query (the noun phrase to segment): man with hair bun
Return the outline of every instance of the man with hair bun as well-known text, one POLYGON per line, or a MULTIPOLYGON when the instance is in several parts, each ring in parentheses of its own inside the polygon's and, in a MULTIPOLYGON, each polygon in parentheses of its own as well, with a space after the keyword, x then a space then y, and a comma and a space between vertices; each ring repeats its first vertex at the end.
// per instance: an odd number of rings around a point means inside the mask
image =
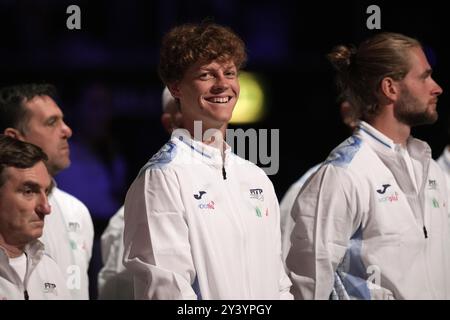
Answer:
POLYGON ((174 131, 169 142, 144 166, 128 191, 125 202, 124 264, 134 275, 134 294, 137 299, 292 299, 289 291, 291 284, 284 270, 281 258, 280 221, 278 202, 272 184, 262 169, 232 153, 223 137, 239 95, 238 72, 246 60, 245 46, 242 40, 228 28, 216 24, 202 23, 177 26, 164 36, 161 50, 159 70, 161 78, 177 101, 182 116, 180 129, 174 131))
POLYGON ((338 46, 327 56, 337 71, 337 85, 361 119, 355 134, 333 150, 326 161, 298 194, 291 213, 296 223, 291 237, 292 245, 286 260, 293 283, 294 297, 300 299, 450 299, 450 250, 449 243, 447 189, 443 172, 432 158, 428 144, 410 136, 411 127, 434 123, 438 117, 436 105, 442 89, 431 77, 432 70, 418 40, 396 33, 379 33, 365 41, 357 48, 338 46))

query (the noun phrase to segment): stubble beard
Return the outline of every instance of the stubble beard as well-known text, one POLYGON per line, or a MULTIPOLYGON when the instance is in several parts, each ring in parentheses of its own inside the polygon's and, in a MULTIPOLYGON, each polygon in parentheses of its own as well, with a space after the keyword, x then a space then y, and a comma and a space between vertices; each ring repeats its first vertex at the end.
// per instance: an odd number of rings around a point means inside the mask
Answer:
POLYGON ((435 108, 431 104, 431 100, 424 109, 424 105, 414 96, 411 93, 407 88, 403 87, 401 93, 401 95, 394 109, 394 115, 397 120, 411 127, 413 127, 421 125, 432 124, 436 122, 438 118, 438 114, 435 108))

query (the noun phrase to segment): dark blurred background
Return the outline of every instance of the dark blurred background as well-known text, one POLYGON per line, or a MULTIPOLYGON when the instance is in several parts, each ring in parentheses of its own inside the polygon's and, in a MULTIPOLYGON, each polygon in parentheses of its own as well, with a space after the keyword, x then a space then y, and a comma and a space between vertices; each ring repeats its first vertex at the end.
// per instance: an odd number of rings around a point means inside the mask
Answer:
POLYGON ((59 91, 58 102, 74 132, 72 139, 72 166, 57 178, 61 188, 75 195, 89 207, 95 223, 96 239, 91 267, 91 297, 96 298, 96 276, 101 265, 99 239, 110 218, 122 204, 128 187, 143 164, 168 138, 160 123, 162 85, 156 71, 161 36, 174 25, 186 22, 198 22, 207 19, 229 26, 241 36, 247 44, 249 59, 246 69, 259 75, 265 87, 267 114, 263 120, 243 128, 280 129, 280 167, 277 174, 270 176, 280 200, 290 185, 312 166, 322 161, 334 147, 347 137, 348 131, 341 122, 333 79, 334 72, 324 56, 337 44, 355 44, 378 31, 366 29, 367 7, 376 3, 381 9, 381 26, 383 31, 394 31, 418 38, 424 44, 434 71, 434 79, 445 89, 437 107, 441 116, 436 124, 415 129, 414 135, 430 143, 436 159, 448 142, 448 99, 450 63, 448 13, 445 2, 432 0, 415 4, 405 1, 323 1, 305 2, 282 0, 209 0, 193 1, 173 0, 129 1, 1 0, 0 5, 0 85, 37 81, 54 83, 59 91), (73 3, 81 8, 81 30, 68 30, 66 9, 73 3))

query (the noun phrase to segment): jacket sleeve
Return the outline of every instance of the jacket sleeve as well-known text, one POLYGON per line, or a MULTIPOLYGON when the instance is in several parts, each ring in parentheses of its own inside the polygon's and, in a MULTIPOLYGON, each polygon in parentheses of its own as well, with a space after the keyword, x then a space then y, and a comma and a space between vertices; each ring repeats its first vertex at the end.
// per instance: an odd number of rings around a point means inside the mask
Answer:
POLYGON ((80 208, 80 214, 82 215, 83 219, 83 223, 85 227, 85 234, 86 256, 87 262, 89 265, 90 260, 91 260, 93 248, 94 238, 94 227, 91 215, 87 207, 83 204, 82 203, 82 208, 80 208))
POLYGON ((102 270, 107 270, 115 273, 120 272, 123 268, 122 262, 123 250, 123 234, 124 224, 123 220, 124 214, 124 209, 122 206, 115 215, 111 218, 107 227, 103 233, 101 237, 101 250, 103 266, 104 266, 102 270))
POLYGON ((196 299, 197 297, 191 286, 196 276, 191 253, 188 225, 185 219, 185 209, 180 194, 180 186, 175 172, 169 168, 157 169, 150 168, 145 171, 134 181, 127 194, 125 202, 124 253, 124 265, 133 274, 135 299, 196 299))
POLYGON ((291 216, 291 210, 295 199, 301 187, 297 182, 288 189, 288 190, 280 203, 280 218, 281 240, 282 256, 283 264, 286 265, 286 258, 290 248, 291 244, 290 240, 290 236, 294 227, 294 222, 291 216))
POLYGON ((123 266, 122 261, 124 249, 123 244, 124 220, 124 207, 122 206, 110 220, 108 225, 101 237, 101 250, 103 266, 98 275, 98 300, 129 300, 134 298, 133 287, 133 280, 132 276, 127 269, 123 266))
POLYGON ((325 164, 318 172, 305 186, 296 199, 291 214, 296 223, 292 235, 292 245, 287 258, 287 264, 293 284, 292 291, 296 299, 329 299, 333 287, 336 268, 343 258, 348 244, 351 237, 361 223, 358 213, 358 196, 356 192, 355 181, 352 181, 343 168, 325 164))
POLYGON ((295 222, 292 218, 291 213, 292 208, 294 204, 296 198, 301 189, 305 183, 319 168, 321 163, 311 168, 292 185, 288 190, 280 203, 280 212, 281 234, 281 241, 282 251, 283 263, 286 267, 286 258, 291 246, 291 241, 290 239, 295 222))

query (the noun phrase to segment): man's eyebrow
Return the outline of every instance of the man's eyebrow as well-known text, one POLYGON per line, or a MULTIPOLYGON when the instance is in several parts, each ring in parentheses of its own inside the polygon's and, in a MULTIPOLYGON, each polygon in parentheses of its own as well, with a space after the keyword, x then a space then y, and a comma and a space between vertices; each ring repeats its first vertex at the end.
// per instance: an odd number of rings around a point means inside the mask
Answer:
POLYGON ((211 71, 216 70, 214 68, 210 67, 200 67, 199 70, 202 71, 211 71))
POLYGON ((223 66, 219 68, 218 68, 207 66, 203 66, 199 68, 199 70, 204 71, 213 71, 221 69, 227 70, 232 69, 236 69, 237 67, 235 65, 231 64, 223 66))
POLYGON ((52 121, 60 119, 63 119, 63 115, 53 115, 49 116, 46 120, 46 122, 52 121))
MULTIPOLYGON (((30 188, 33 192, 39 192, 42 187, 39 183, 37 183, 34 181, 26 181, 21 185, 24 187, 30 188)), ((50 194, 50 193, 53 189, 55 185, 53 181, 52 179, 50 183, 45 189, 46 194, 50 194)))
POLYGON ((25 181, 22 185, 23 187, 27 187, 33 190, 34 191, 39 191, 40 187, 41 186, 37 183, 33 181, 25 181))
POLYGON ((425 70, 421 75, 421 77, 425 78, 431 75, 433 71, 430 67, 429 69, 425 70))

